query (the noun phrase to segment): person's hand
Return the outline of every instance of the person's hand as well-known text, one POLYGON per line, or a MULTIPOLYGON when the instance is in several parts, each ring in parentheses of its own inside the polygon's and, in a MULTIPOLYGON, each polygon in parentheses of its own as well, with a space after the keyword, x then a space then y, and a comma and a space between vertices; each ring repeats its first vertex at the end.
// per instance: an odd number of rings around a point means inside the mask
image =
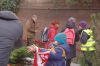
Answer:
POLYGON ((27 49, 28 53, 29 52, 35 51, 35 47, 33 46, 28 46, 27 49))

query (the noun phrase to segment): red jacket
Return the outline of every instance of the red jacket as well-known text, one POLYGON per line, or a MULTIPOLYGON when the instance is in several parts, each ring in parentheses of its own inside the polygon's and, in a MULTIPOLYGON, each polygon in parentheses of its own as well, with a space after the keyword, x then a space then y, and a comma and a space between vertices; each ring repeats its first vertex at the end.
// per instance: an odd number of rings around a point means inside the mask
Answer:
POLYGON ((48 37, 50 42, 53 42, 54 40, 54 38, 57 33, 58 28, 54 26, 50 26, 49 30, 49 34, 48 37))

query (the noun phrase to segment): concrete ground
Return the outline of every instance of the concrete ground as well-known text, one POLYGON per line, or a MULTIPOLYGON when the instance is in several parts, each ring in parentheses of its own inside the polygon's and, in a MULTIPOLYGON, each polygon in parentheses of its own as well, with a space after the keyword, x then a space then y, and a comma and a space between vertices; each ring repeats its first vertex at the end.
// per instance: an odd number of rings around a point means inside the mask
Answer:
POLYGON ((80 66, 80 64, 72 63, 71 62, 71 66, 80 66))
MULTIPOLYGON (((71 62, 71 66, 80 66, 80 64, 72 63, 71 62)), ((27 66, 34 66, 32 65, 24 65, 27 66)))

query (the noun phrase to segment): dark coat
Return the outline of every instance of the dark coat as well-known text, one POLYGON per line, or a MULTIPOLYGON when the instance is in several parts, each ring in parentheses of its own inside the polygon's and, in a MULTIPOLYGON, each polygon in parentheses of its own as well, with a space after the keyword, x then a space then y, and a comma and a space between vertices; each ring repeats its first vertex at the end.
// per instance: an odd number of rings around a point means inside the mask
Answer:
POLYGON ((7 65, 9 58, 10 53, 13 47, 16 46, 18 47, 21 46, 21 39, 23 32, 22 25, 18 22, 20 22, 18 18, 15 14, 10 11, 0 11, 0 66, 7 66, 7 65))

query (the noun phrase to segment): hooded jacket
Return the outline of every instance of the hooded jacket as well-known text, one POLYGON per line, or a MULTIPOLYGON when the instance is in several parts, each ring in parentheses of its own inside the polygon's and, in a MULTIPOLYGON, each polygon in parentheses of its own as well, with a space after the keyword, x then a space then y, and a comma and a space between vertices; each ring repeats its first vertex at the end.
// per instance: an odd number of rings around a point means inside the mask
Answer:
POLYGON ((0 66, 7 66, 7 64, 9 59, 9 55, 13 47, 16 46, 18 47, 21 46, 21 37, 23 32, 22 25, 21 25, 19 20, 17 16, 13 13, 10 11, 0 11, 0 66))
POLYGON ((65 66, 66 66, 65 60, 66 62, 65 57, 62 57, 63 50, 57 47, 60 47, 64 49, 67 56, 70 52, 70 49, 68 44, 66 42, 66 35, 64 33, 60 33, 56 35, 54 39, 60 44, 56 45, 56 47, 54 49, 56 53, 55 53, 51 51, 50 54, 49 59, 46 66, 63 66, 61 65, 65 66))
POLYGON ((20 38, 22 37, 23 29, 21 24, 18 18, 15 14, 10 11, 0 11, 0 47, 14 46, 15 42, 16 43, 20 44, 16 41, 19 41, 20 43, 20 38))
POLYGON ((53 42, 54 40, 55 35, 57 34, 58 28, 56 26, 52 25, 50 25, 49 29, 48 38, 50 42, 53 42))

